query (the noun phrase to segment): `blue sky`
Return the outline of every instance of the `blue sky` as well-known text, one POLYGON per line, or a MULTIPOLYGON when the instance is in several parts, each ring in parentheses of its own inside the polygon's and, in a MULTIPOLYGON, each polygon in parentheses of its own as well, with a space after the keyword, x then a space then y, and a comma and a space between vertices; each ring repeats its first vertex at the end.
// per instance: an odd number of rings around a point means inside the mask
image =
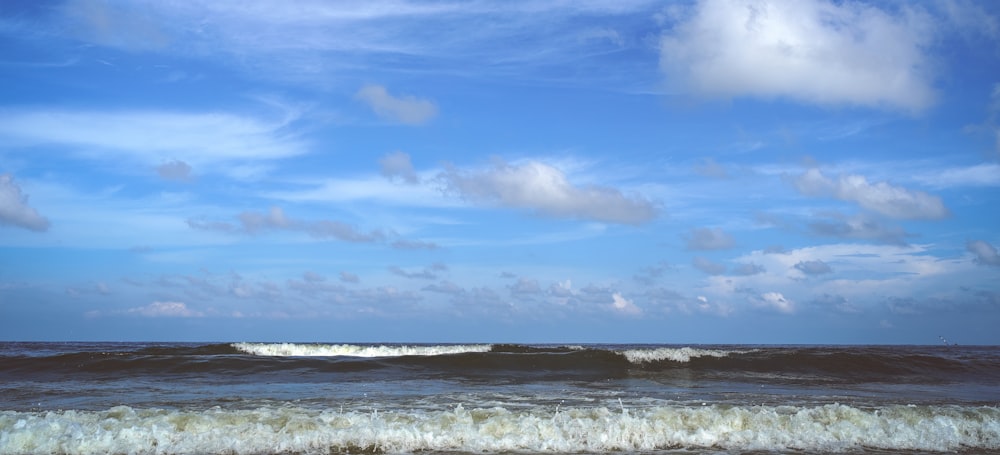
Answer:
POLYGON ((909 2, 702 0, 688 2, 608 1, 185 2, 73 0, 64 2, 3 2, 0 19, 0 338, 62 340, 457 341, 723 343, 939 343, 939 335, 959 343, 1000 344, 1000 22, 1000 3, 971 1, 909 2))

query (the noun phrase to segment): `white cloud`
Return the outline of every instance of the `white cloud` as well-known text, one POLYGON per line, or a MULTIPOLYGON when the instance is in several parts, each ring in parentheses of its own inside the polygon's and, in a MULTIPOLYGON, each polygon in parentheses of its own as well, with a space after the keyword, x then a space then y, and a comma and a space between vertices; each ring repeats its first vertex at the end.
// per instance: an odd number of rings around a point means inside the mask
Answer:
POLYGON ((542 293, 542 288, 537 280, 528 278, 519 278, 516 282, 508 286, 511 294, 517 296, 535 295, 542 293))
POLYGON ((387 235, 380 230, 375 230, 368 232, 363 232, 352 226, 343 222, 328 220, 321 220, 310 222, 297 222, 296 225, 301 227, 312 236, 319 238, 335 238, 344 241, 356 243, 362 243, 379 242, 384 240, 387 235))
POLYGON ((427 122, 437 115, 438 110, 435 104, 428 100, 408 95, 397 97, 389 93, 385 87, 377 85, 366 85, 356 93, 356 97, 368 105, 376 114, 385 119, 411 125, 419 125, 427 122))
POLYGON ((262 230, 288 228, 292 225, 280 207, 273 207, 266 213, 262 213, 247 211, 242 213, 238 216, 243 230, 248 233, 256 233, 262 230))
POLYGON ((335 238, 346 242, 363 243, 380 242, 386 239, 386 234, 379 230, 368 232, 363 232, 352 226, 342 222, 330 220, 307 221, 288 218, 280 207, 273 207, 266 213, 250 211, 241 212, 238 216, 239 223, 235 224, 225 221, 208 221, 196 219, 188 219, 187 224, 194 229, 239 234, 255 234, 266 231, 279 230, 302 231, 318 238, 335 238))
POLYGON ((711 301, 705 296, 697 296, 695 306, 697 310, 703 313, 726 317, 733 313, 735 310, 729 303, 711 301))
POLYGON ((808 275, 817 275, 829 273, 833 271, 829 265, 821 260, 811 260, 807 261, 801 261, 795 264, 794 268, 808 275))
POLYGON ((308 271, 303 274, 303 280, 307 282, 313 283, 322 282, 327 279, 323 276, 312 271, 308 271))
MULTIPOLYGON (((915 176, 916 180, 927 185, 939 188, 964 187, 1000 187, 1000 164, 992 163, 982 163, 977 165, 961 167, 950 167, 942 169, 939 168, 925 174, 915 176)), ((1000 134, 997 139, 1000 140, 1000 134)))
POLYGON ((822 214, 822 219, 810 222, 807 226, 810 232, 821 236, 848 239, 857 239, 868 240, 897 245, 906 245, 906 239, 910 234, 901 228, 894 226, 888 226, 879 221, 863 214, 848 216, 836 213, 822 214))
POLYGON ((690 250, 719 250, 732 248, 735 244, 732 237, 720 228, 697 228, 690 231, 686 238, 686 248, 690 250))
POLYGON ((203 317, 204 313, 190 309, 183 302, 165 301, 155 301, 145 306, 128 309, 127 313, 136 314, 146 317, 183 317, 187 318, 194 317, 203 317))
POLYGON ((402 250, 434 250, 440 248, 440 247, 437 243, 428 241, 399 239, 392 242, 390 246, 395 249, 402 250))
POLYGON ((935 101, 925 47, 933 40, 934 30, 928 16, 907 5, 895 5, 892 12, 854 1, 834 2, 815 0, 768 2, 761 0, 702 0, 670 30, 660 38, 661 67, 670 80, 703 95, 713 97, 782 97, 824 105, 857 105, 898 109, 915 112, 926 108, 935 101))
POLYGON ((796 189, 802 194, 810 196, 823 196, 856 203, 862 207, 892 218, 903 219, 942 219, 950 214, 940 198, 921 191, 913 190, 891 185, 885 182, 869 183, 865 177, 860 175, 842 175, 835 180, 825 176, 816 168, 812 168, 792 181, 796 189))
POLYGON ((192 170, 191 166, 184 162, 179 160, 172 160, 156 167, 157 174, 162 178, 166 180, 185 181, 190 180, 192 170))
POLYGON ((362 201, 366 203, 374 203, 403 206, 449 208, 460 207, 466 204, 445 195, 437 188, 430 184, 411 185, 401 186, 376 175, 364 178, 346 179, 329 179, 317 182, 299 181, 310 187, 302 189, 263 192, 262 197, 295 202, 320 202, 341 203, 362 201))
POLYGON ((783 313, 794 313, 796 308, 795 303, 780 293, 776 292, 768 292, 752 298, 751 299, 755 306, 771 309, 783 313))
POLYGON ((729 300, 744 295, 751 304, 761 307, 780 308, 778 296, 764 297, 763 291, 777 291, 788 303, 788 308, 797 309, 800 302, 812 302, 810 309, 860 313, 880 310, 886 298, 918 295, 955 297, 953 293, 965 286, 976 287, 991 271, 978 267, 968 258, 942 258, 932 245, 913 244, 908 246, 846 243, 822 245, 789 250, 784 254, 769 254, 761 250, 732 259, 739 262, 754 262, 766 268, 767 272, 748 276, 727 275, 706 277, 699 293, 715 300, 729 300), (821 262, 828 265, 835 263, 836 273, 821 273, 807 276, 798 264, 821 262))
POLYGON ((1000 266, 1000 255, 995 247, 989 243, 982 240, 975 240, 967 243, 966 249, 975 255, 974 261, 978 264, 992 266, 1000 266))
POLYGON ((698 256, 692 259, 692 265, 703 272, 710 275, 720 275, 726 272, 726 266, 720 263, 714 262, 706 258, 698 256))
MULTIPOLYGON (((46 145, 62 148, 79 157, 96 160, 132 160, 144 165, 159 166, 166 162, 182 162, 186 165, 232 174, 235 165, 246 165, 256 162, 290 157, 307 153, 306 143, 285 128, 297 115, 291 112, 278 121, 267 122, 256 118, 224 113, 183 113, 156 111, 94 111, 49 109, 0 110, 0 138, 9 144, 46 145)), ((166 169, 175 173, 179 169, 166 169)))
POLYGON ((63 13, 73 20, 74 26, 69 29, 80 37, 83 37, 101 45, 119 47, 131 51, 161 50, 169 44, 171 38, 156 22, 154 18, 144 13, 144 9, 136 4, 118 4, 114 6, 107 2, 95 1, 72 1, 62 5, 63 13))
POLYGON ((448 169, 440 176, 450 190, 469 200, 531 210, 542 215, 563 218, 576 218, 624 224, 641 224, 654 219, 657 211, 653 204, 643 198, 626 196, 617 189, 593 185, 587 186, 576 186, 569 182, 563 172, 556 168, 537 161, 529 161, 522 164, 514 165, 503 163, 495 163, 492 169, 480 172, 465 172, 455 169, 448 169))
POLYGON ((340 271, 340 281, 347 283, 360 283, 360 278, 356 274, 344 271, 340 271))
POLYGON ((397 151, 386 155, 379 159, 380 168, 382 175, 391 180, 398 178, 409 184, 417 184, 420 180, 414 169, 409 155, 401 151, 397 151))
POLYGON ((730 177, 728 170, 722 165, 710 158, 706 158, 700 163, 694 167, 695 172, 702 176, 721 179, 725 179, 730 177))
POLYGON ((752 263, 741 263, 736 265, 733 269, 733 273, 740 276, 749 276, 764 273, 767 271, 763 266, 750 262, 752 263))
POLYGON ((465 294, 465 289, 450 281, 444 280, 439 283, 428 285, 420 289, 423 291, 454 295, 465 294))
POLYGON ((623 67, 620 59, 609 60, 616 64, 602 65, 599 57, 637 43, 636 37, 615 30, 627 31, 634 20, 645 20, 659 6, 647 0, 615 2, 487 2, 353 1, 333 2, 309 0, 290 3, 257 0, 243 1, 236 7, 226 2, 170 2, 143 0, 124 3, 87 0, 67 0, 68 7, 53 8, 65 17, 47 32, 63 37, 69 29, 83 31, 75 37, 97 45, 123 48, 130 51, 147 50, 204 59, 248 73, 255 78, 273 78, 327 88, 376 74, 423 71, 429 73, 479 77, 485 74, 552 80, 552 66, 578 68, 562 75, 566 81, 578 84, 587 79, 634 79, 631 65, 623 67), (97 10, 108 21, 80 21, 81 10, 97 10))
POLYGON ((0 225, 6 224, 37 231, 45 231, 49 228, 50 222, 33 208, 28 205, 28 197, 22 193, 21 188, 15 183, 12 174, 0 174, 0 225))
POLYGON ((616 292, 612 294, 612 308, 618 312, 629 315, 642 315, 642 309, 637 306, 631 301, 625 298, 619 293, 616 292))
POLYGON ((417 271, 411 271, 405 270, 397 266, 390 266, 388 269, 392 274, 409 279, 438 279, 439 272, 446 270, 448 268, 442 264, 434 264, 417 271))

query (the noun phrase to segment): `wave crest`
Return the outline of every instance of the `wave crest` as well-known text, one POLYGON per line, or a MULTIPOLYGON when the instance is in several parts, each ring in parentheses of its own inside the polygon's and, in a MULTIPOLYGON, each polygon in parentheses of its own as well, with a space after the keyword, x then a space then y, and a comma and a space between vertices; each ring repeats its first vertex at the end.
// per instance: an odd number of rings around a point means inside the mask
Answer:
POLYGON ((481 345, 372 345, 336 344, 265 343, 247 343, 233 343, 232 347, 239 351, 247 354, 263 356, 296 356, 300 357, 321 356, 341 356, 370 358, 375 357, 427 356, 457 354, 475 352, 489 352, 492 346, 487 344, 481 345))
POLYGON ((636 349, 621 351, 620 353, 624 356, 632 363, 637 364, 667 361, 686 363, 694 358, 703 357, 712 357, 719 358, 726 357, 733 354, 744 354, 752 351, 721 350, 713 349, 705 349, 686 347, 681 348, 666 348, 636 349))

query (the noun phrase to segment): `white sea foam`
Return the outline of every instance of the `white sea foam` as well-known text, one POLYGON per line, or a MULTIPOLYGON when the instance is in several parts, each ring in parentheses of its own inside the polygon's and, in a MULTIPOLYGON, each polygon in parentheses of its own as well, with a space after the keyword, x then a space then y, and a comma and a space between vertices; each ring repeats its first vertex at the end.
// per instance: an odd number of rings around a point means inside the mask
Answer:
POLYGON ((0 412, 0 454, 71 454, 318 453, 355 452, 359 450, 376 450, 391 453, 409 453, 425 450, 487 453, 516 452, 568 453, 618 451, 641 451, 674 448, 711 448, 727 450, 792 450, 834 452, 867 449, 943 451, 1000 449, 1000 407, 902 406, 868 410, 834 404, 816 407, 658 407, 631 409, 585 408, 578 409, 513 411, 501 408, 467 410, 460 406, 444 411, 343 412, 284 407, 237 410, 214 409, 196 412, 118 407, 99 412, 70 411, 52 412, 0 412))
POLYGON ((630 362, 638 364, 642 363, 668 360, 676 362, 689 362, 692 358, 703 357, 724 357, 734 354, 743 354, 752 351, 741 351, 693 348, 689 347, 681 348, 665 348, 637 349, 621 351, 620 354, 624 355, 630 362))
POLYGON ((341 356, 366 357, 427 356, 476 352, 488 352, 492 346, 487 344, 477 345, 429 345, 425 346, 385 345, 372 346, 345 344, 308 344, 286 343, 232 343, 233 347, 242 352, 254 355, 269 356, 341 356))

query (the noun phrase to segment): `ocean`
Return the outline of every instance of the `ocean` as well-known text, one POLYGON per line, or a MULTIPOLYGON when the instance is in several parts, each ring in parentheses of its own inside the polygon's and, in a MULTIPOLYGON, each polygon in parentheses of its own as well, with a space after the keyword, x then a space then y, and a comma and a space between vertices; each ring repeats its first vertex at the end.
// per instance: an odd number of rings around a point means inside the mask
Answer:
POLYGON ((0 454, 580 454, 603 453, 642 454, 793 454, 1000 453, 1000 347, 958 346, 744 346, 601 345, 250 343, 15 343, 0 343, 0 454))

